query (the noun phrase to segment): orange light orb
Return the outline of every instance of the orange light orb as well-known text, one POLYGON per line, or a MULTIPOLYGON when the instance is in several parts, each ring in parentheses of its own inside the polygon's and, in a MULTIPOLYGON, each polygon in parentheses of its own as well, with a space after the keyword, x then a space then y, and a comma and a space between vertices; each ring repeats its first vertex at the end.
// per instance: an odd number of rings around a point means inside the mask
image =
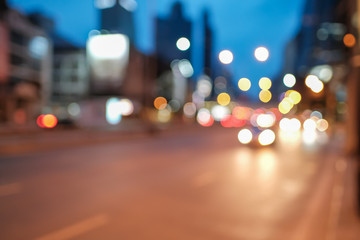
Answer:
POLYGON ((355 46, 356 42, 356 39, 354 35, 349 33, 345 35, 343 39, 344 45, 347 47, 351 48, 351 47, 355 46))
POLYGON ((54 128, 57 124, 58 120, 57 119, 54 115, 50 114, 47 114, 42 117, 42 123, 45 128, 54 128))
POLYGON ((163 97, 157 97, 154 101, 154 107, 159 110, 165 109, 167 105, 167 100, 163 97))

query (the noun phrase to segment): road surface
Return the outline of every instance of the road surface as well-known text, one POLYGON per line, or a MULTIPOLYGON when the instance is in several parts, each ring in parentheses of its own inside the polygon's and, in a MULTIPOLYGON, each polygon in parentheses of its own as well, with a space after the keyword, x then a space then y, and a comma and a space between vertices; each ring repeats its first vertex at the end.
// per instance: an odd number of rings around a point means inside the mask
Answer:
POLYGON ((207 129, 191 128, 187 131, 171 132, 149 137, 145 136, 133 138, 128 141, 116 141, 79 145, 64 148, 14 153, 0 157, 0 239, 9 240, 22 239, 54 240, 59 239, 126 239, 219 240, 307 240, 358 239, 360 225, 353 212, 352 191, 345 187, 353 180, 347 173, 355 166, 353 162, 341 156, 338 141, 333 139, 327 146, 308 149, 297 143, 279 141, 272 147, 242 147, 236 139, 237 133, 234 129, 223 129, 215 127, 207 129))

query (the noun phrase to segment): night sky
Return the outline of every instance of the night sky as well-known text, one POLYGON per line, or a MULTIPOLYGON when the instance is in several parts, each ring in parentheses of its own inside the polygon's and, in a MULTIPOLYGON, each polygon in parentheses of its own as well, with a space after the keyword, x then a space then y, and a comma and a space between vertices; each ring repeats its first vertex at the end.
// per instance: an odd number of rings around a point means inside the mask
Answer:
MULTIPOLYGON (((229 67, 230 72, 233 73, 235 82, 242 77, 248 77, 252 82, 253 86, 257 85, 258 79, 264 76, 272 78, 278 76, 282 69, 284 49, 287 43, 294 38, 300 27, 305 0, 293 0, 289 1, 279 0, 182 0, 186 16, 194 21, 193 34, 199 34, 201 14, 204 8, 209 9, 212 27, 216 35, 214 40, 215 44, 214 50, 216 54, 223 49, 228 49, 234 52, 234 61, 229 67), (257 62, 253 56, 253 50, 259 46, 266 46, 270 51, 270 57, 266 63, 257 62)), ((93 4, 93 0, 53 0, 49 1, 41 0, 7 0, 10 6, 27 13, 39 11, 55 20, 56 24, 56 31, 62 36, 79 46, 85 46, 86 41, 89 31, 99 27, 99 15, 93 4)), ((157 15, 164 17, 168 15, 175 0, 138 0, 138 7, 135 13, 135 19, 137 39, 136 46, 145 53, 152 53, 154 44, 153 39, 153 17, 157 15)), ((195 50, 193 60, 195 66, 201 62, 199 43, 194 42, 193 46, 195 50)), ((252 87, 250 94, 254 96, 260 91, 258 87, 252 87)))

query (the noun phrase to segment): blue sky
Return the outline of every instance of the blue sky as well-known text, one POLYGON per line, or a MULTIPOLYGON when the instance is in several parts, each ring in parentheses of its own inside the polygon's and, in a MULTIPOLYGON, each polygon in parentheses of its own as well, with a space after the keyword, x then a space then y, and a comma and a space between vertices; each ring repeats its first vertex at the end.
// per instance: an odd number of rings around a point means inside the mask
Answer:
MULTIPOLYGON (((234 61, 229 67, 236 81, 242 77, 247 77, 256 85, 259 78, 266 76, 271 78, 277 76, 281 71, 285 46, 297 33, 301 24, 301 18, 303 11, 305 0, 191 0, 181 0, 184 6, 185 16, 194 21, 193 33, 198 34, 200 27, 199 22, 202 10, 206 7, 210 12, 210 21, 216 34, 214 53, 218 53, 223 49, 228 49, 234 52, 234 61), (258 63, 253 56, 253 51, 258 46, 266 46, 270 51, 270 57, 266 63, 258 63)), ((99 17, 92 0, 8 0, 9 5, 25 12, 41 11, 55 20, 57 32, 79 46, 84 46, 89 31, 99 27, 99 17)), ((136 46, 144 52, 151 52, 154 46, 153 37, 153 16, 167 16, 170 12, 172 6, 176 0, 138 0, 138 7, 135 13, 136 32, 138 36, 136 46)), ((195 55, 193 61, 197 62, 201 61, 199 57, 199 43, 194 43, 195 55)), ((254 87, 249 94, 256 95, 259 89, 254 87)))

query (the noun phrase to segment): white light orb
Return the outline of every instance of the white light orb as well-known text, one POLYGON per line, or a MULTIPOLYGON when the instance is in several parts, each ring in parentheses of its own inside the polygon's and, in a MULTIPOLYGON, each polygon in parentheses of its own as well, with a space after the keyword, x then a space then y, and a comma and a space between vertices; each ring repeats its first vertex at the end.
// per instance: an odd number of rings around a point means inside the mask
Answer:
POLYGON ((238 135, 238 139, 242 144, 246 144, 250 143, 253 137, 253 136, 252 132, 248 129, 243 129, 239 131, 238 135))
POLYGON ((283 79, 283 82, 286 87, 291 88, 296 84, 296 79, 294 75, 292 74, 286 74, 283 79))
POLYGON ((259 47, 255 49, 254 54, 255 58, 259 61, 261 62, 265 62, 269 57, 269 50, 267 48, 263 47, 259 47))
POLYGON ((185 51, 189 49, 191 44, 190 45, 190 41, 187 38, 183 37, 182 37, 178 39, 176 43, 177 48, 182 51, 185 51))
POLYGON ((219 58, 220 62, 224 64, 228 64, 232 63, 234 56, 233 58, 233 53, 231 51, 227 50, 224 50, 219 53, 219 58))
POLYGON ((259 134, 258 140, 259 142, 262 146, 266 146, 272 144, 275 140, 275 134, 272 130, 268 129, 265 130, 259 134))

